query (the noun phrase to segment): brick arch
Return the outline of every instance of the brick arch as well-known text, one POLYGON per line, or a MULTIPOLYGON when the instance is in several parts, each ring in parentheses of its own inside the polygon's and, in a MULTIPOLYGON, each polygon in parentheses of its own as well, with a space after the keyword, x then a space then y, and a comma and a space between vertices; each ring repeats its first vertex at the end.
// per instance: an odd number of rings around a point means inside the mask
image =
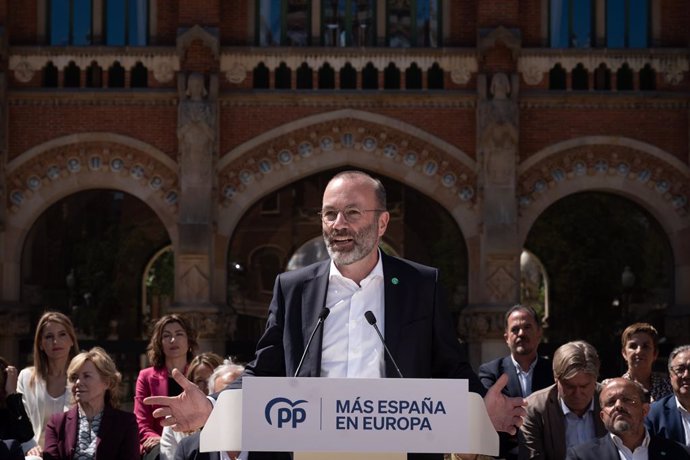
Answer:
POLYGON ((302 178, 329 169, 347 166, 365 169, 404 183, 437 201, 453 216, 466 238, 478 233, 478 216, 476 212, 476 162, 460 149, 425 131, 396 119, 372 113, 350 109, 345 109, 300 119, 266 132, 226 153, 218 162, 219 233, 229 238, 242 215, 261 197, 302 178))
MULTIPOLYGON (((126 192, 145 202, 157 215, 165 227, 174 245, 177 241, 176 215, 177 211, 177 164, 167 155, 154 147, 132 138, 110 133, 88 133, 61 137, 32 148, 13 159, 7 166, 7 202, 8 216, 4 241, 4 263, 19 267, 24 240, 31 227, 43 212, 58 201, 77 192, 96 189, 111 189, 126 192)), ((10 287, 5 279, 5 286, 18 291, 18 283, 10 283, 10 287)))
POLYGON ((522 242, 539 215, 552 204, 570 194, 585 191, 607 191, 626 197, 639 204, 658 220, 667 233, 671 234, 689 226, 690 169, 674 156, 650 144, 627 138, 608 136, 593 136, 574 139, 551 145, 531 156, 519 166, 517 191, 520 208, 520 223, 522 242))
POLYGON ((654 146, 628 138, 597 136, 570 140, 549 146, 531 157, 518 167, 518 195, 520 214, 518 226, 523 244, 534 223, 546 209, 562 198, 580 192, 608 192, 624 197, 638 204, 657 220, 666 233, 675 259, 676 275, 676 302, 682 304, 690 303, 690 289, 684 287, 690 272, 690 252, 687 248, 687 240, 690 236, 690 217, 688 202, 690 195, 690 169, 674 156, 654 146))

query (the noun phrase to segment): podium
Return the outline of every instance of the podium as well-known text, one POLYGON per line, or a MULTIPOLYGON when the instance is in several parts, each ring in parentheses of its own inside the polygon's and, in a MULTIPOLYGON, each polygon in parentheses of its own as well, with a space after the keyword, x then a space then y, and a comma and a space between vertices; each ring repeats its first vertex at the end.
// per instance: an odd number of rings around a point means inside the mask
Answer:
POLYGON ((201 451, 295 451, 295 459, 324 458, 324 453, 328 453, 328 458, 350 458, 355 453, 374 459, 406 458, 406 453, 475 453, 498 456, 499 438, 490 421, 482 397, 468 391, 467 381, 454 379, 356 379, 308 378, 244 377, 242 390, 226 390, 221 393, 200 437, 201 451))

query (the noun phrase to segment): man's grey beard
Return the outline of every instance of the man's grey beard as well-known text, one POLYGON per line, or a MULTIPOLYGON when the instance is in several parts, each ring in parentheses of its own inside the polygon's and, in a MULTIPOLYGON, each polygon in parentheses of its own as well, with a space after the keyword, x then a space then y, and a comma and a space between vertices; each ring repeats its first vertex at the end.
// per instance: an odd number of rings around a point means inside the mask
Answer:
POLYGON ((324 242, 328 253, 330 257, 337 266, 349 265, 361 260, 371 253, 377 245, 378 239, 377 228, 378 230, 378 223, 376 219, 371 225, 363 228, 358 232, 354 233, 350 232, 343 232, 339 233, 334 231, 329 232, 323 231, 324 242), (352 237, 354 242, 354 246, 352 250, 347 252, 334 251, 329 243, 329 239, 335 235, 340 236, 346 235, 352 237))

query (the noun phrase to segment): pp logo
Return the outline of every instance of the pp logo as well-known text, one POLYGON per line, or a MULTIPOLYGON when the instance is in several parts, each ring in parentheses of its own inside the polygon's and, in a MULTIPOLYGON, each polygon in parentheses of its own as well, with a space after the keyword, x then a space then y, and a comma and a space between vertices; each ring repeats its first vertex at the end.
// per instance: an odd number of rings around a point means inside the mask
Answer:
POLYGON ((296 428, 298 424, 304 422, 306 418, 306 413, 305 409, 296 406, 308 402, 305 400, 300 400, 293 402, 285 397, 278 397, 269 401, 265 408, 265 418, 269 425, 273 426, 272 414, 275 413, 276 424, 277 428, 283 428, 284 425, 291 425, 292 428, 296 428))

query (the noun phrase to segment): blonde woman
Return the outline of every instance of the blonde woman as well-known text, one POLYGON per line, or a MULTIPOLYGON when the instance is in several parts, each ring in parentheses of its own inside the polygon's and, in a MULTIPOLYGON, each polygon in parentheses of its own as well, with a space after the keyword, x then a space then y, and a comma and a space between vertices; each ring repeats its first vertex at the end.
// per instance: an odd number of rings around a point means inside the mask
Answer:
POLYGON ((66 411, 70 406, 70 391, 67 384, 67 368, 71 359, 78 353, 78 344, 73 325, 69 318, 60 312, 46 312, 41 317, 36 328, 33 350, 33 366, 23 369, 18 376, 17 392, 22 394, 23 403, 33 428, 34 438, 21 446, 28 455, 41 456, 44 444, 45 426, 52 415, 66 411))
POLYGON ((72 359, 67 372, 74 403, 69 411, 53 415, 46 428, 44 460, 139 460, 138 428, 134 414, 117 409, 119 402, 119 392, 121 376, 110 356, 101 347, 94 347, 90 351, 81 353, 72 359))

